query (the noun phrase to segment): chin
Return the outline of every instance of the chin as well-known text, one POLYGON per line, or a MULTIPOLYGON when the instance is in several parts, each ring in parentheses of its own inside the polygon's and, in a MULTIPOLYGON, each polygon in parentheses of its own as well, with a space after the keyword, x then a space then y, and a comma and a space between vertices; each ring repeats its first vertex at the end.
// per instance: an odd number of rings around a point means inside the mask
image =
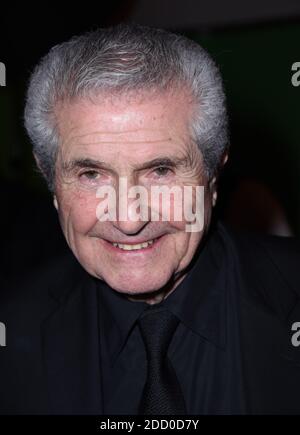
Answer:
POLYGON ((163 276, 154 278, 147 280, 144 278, 138 277, 140 278, 135 277, 120 279, 120 277, 108 277, 106 280, 105 276, 103 279, 111 288, 120 293, 124 294, 133 295, 137 295, 150 294, 157 291, 162 288, 167 284, 170 279, 170 277, 163 276))

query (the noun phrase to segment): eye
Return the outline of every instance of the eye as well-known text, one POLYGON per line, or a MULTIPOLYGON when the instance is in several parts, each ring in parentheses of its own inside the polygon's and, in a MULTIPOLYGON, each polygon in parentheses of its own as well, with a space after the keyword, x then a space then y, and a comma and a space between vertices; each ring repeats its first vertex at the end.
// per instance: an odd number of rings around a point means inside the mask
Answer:
POLYGON ((159 166, 161 167, 157 167, 154 171, 159 177, 168 176, 171 171, 172 170, 168 167, 164 166, 159 166))
POLYGON ((97 171, 93 170, 88 170, 86 171, 85 171, 80 174, 80 178, 83 178, 89 181, 95 181, 99 175, 99 173, 97 171))

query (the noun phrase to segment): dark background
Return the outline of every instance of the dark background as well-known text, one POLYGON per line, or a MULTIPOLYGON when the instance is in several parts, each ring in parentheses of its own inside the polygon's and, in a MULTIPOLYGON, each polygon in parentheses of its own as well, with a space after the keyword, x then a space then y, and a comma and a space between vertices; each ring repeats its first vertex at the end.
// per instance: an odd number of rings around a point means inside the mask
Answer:
POLYGON ((205 1, 197 0, 114 0, 109 2, 97 2, 96 5, 75 3, 67 8, 51 3, 37 3, 33 6, 11 2, 9 6, 1 6, 0 61, 6 64, 6 87, 0 87, 0 166, 1 212, 0 221, 2 233, 0 253, 2 268, 5 275, 20 273, 29 268, 38 268, 41 263, 63 251, 66 247, 51 198, 41 177, 36 170, 31 153, 31 147, 23 127, 23 113, 25 92, 30 73, 37 62, 52 46, 85 31, 126 21, 160 27, 180 32, 196 40, 210 52, 221 68, 227 92, 231 127, 231 150, 230 159, 221 177, 217 210, 217 214, 234 226, 265 233, 300 236, 300 192, 298 187, 300 180, 300 127, 299 123, 300 87, 293 87, 291 83, 291 67, 294 62, 300 62, 300 0, 205 1))

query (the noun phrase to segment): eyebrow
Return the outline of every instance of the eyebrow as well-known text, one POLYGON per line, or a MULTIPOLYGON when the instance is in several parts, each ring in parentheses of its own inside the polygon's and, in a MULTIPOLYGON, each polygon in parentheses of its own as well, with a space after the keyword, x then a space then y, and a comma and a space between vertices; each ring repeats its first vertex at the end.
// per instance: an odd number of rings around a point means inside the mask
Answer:
POLYGON ((186 165, 188 161, 188 159, 186 156, 181 158, 175 157, 176 158, 164 157, 160 157, 156 158, 137 166, 136 170, 141 170, 150 169, 155 167, 162 166, 173 167, 173 168, 181 166, 186 165))
MULTIPOLYGON (((165 166, 174 168, 182 166, 186 166, 190 164, 188 156, 171 158, 167 156, 161 156, 146 162, 134 166, 134 171, 139 171, 156 167, 161 166, 165 166)), ((112 166, 105 162, 101 161, 97 159, 85 158, 77 158, 63 163, 63 170, 67 172, 71 172, 77 169, 83 168, 100 169, 105 169, 114 170, 112 166)))
POLYGON ((90 168, 94 169, 105 168, 112 168, 108 164, 102 161, 96 159, 86 158, 76 158, 78 159, 73 159, 62 164, 63 171, 70 172, 71 172, 77 169, 84 168, 90 168))

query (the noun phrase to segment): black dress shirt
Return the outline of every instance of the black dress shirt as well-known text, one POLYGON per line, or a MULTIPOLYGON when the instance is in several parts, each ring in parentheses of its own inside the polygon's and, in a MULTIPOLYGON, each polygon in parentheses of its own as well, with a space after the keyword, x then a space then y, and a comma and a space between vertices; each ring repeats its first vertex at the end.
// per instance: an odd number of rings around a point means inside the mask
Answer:
MULTIPOLYGON (((232 258, 230 250, 230 241, 223 227, 220 223, 215 231, 210 231, 209 236, 202 242, 189 271, 186 277, 170 295, 159 304, 169 310, 179 318, 180 322, 169 346, 168 353, 180 383, 185 400, 188 414, 213 414, 242 413, 246 412, 242 359, 240 353, 239 320, 236 307, 239 282, 232 269, 232 258)), ((136 414, 146 379, 147 367, 145 348, 136 321, 149 304, 143 302, 133 302, 101 282, 99 286, 100 352, 104 410, 104 414, 136 414)))

